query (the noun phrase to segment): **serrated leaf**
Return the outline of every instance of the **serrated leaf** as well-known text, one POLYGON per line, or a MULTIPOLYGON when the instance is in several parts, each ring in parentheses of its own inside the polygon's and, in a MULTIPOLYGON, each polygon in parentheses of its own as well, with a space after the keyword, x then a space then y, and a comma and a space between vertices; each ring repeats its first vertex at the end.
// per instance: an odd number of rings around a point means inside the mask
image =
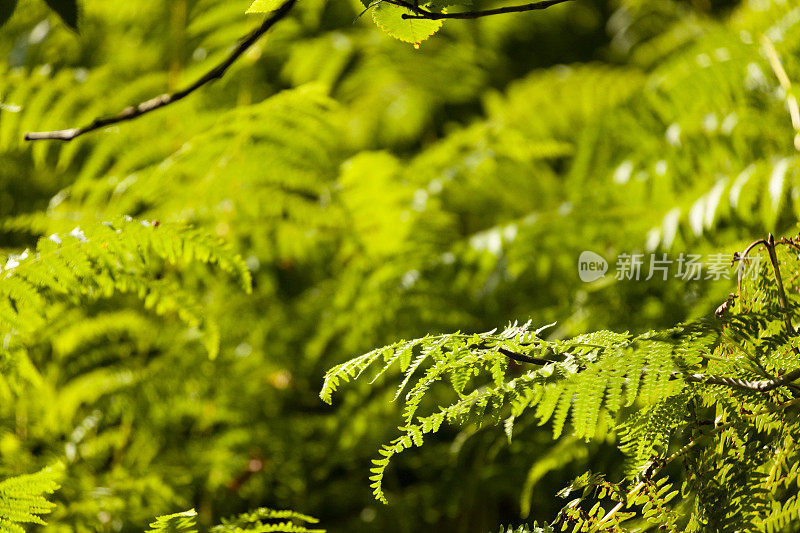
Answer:
POLYGON ((0 4, 0 26, 3 26, 10 18, 13 14, 17 5, 17 0, 3 0, 0 4))
POLYGON ((247 9, 246 13, 250 14, 253 13, 267 13, 275 10, 279 8, 282 4, 282 0, 254 0, 250 7, 247 9))
POLYGON ((382 2, 373 9, 373 20, 380 29, 396 39, 413 44, 417 44, 426 39, 435 33, 442 27, 442 20, 410 19, 403 19, 402 14, 414 14, 408 9, 404 8, 382 2))
POLYGON ((74 30, 78 31, 79 8, 77 0, 45 0, 50 9, 57 13, 64 23, 74 30))

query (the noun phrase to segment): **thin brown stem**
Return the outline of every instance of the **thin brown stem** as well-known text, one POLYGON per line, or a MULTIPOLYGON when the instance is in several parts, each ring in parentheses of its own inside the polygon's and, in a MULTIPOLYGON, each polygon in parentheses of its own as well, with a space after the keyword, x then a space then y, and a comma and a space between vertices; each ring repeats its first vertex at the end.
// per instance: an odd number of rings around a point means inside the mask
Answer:
POLYGON ((779 302, 784 313, 784 318, 787 329, 787 332, 793 332, 793 328, 789 311, 789 306, 783 283, 775 248, 775 242, 773 234, 769 234, 766 246, 773 269, 776 282, 778 289, 779 302))
POLYGON ((742 258, 746 258, 750 251, 754 248, 759 245, 765 245, 767 244, 767 240, 762 238, 755 241, 748 246, 742 254, 742 258))
POLYGON ((31 141, 42 140, 51 140, 70 141, 87 133, 122 122, 135 119, 143 115, 180 101, 207 84, 222 77, 233 64, 267 32, 273 26, 288 15, 297 0, 288 0, 267 17, 260 26, 244 37, 225 59, 185 89, 171 93, 167 93, 157 96, 146 101, 126 108, 117 115, 96 119, 86 126, 55 131, 37 132, 30 132, 25 134, 25 140, 31 141))
POLYGON ((402 19, 426 19, 430 20, 453 19, 474 19, 494 15, 547 9, 552 6, 566 2, 571 0, 544 0, 531 3, 485 10, 448 13, 439 13, 430 11, 420 7, 416 2, 412 3, 404 0, 384 0, 391 4, 407 8, 415 14, 402 14, 402 19))
POLYGON ((554 362, 549 360, 530 356, 511 351, 502 347, 497 347, 498 352, 515 361, 522 363, 527 363, 539 365, 544 365, 554 362))
POLYGON ((738 273, 737 280, 737 294, 740 298, 742 295, 742 284, 744 272, 744 263, 749 259, 748 254, 756 247, 760 245, 767 245, 767 241, 763 238, 755 241, 748 246, 741 255, 737 254, 734 255, 734 259, 740 262, 739 266, 737 269, 738 273))

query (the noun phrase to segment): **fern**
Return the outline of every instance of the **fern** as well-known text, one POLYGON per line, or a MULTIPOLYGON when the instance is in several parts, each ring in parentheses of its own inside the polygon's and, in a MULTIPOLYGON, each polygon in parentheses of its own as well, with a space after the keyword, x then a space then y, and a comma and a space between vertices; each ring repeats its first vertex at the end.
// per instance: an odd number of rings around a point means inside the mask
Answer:
MULTIPOLYGON (((109 297, 112 293, 131 293, 141 299, 146 307, 160 314, 174 313, 190 327, 198 327, 203 321, 202 312, 198 303, 167 278, 154 283, 145 280, 155 277, 164 265, 193 262, 211 263, 238 278, 244 290, 250 290, 250 274, 242 261, 199 232, 183 231, 144 221, 138 222, 129 219, 108 223, 98 223, 83 227, 77 226, 69 232, 57 232, 39 240, 35 249, 7 256, 0 285, 0 328, 24 337, 43 327, 57 301, 75 302, 109 297)), ((206 345, 212 357, 217 353, 216 334, 213 324, 209 324, 206 345)))
POLYGON ((647 409, 639 410, 626 420, 619 428, 620 447, 630 459, 631 463, 630 468, 633 472, 639 472, 648 466, 654 457, 663 457, 667 451, 672 437, 676 430, 684 424, 687 411, 688 394, 683 393, 674 397, 664 399, 647 409))
MULTIPOLYGON (((259 509, 230 518, 222 521, 222 524, 213 527, 209 530, 214 533, 240 533, 244 532, 265 533, 269 532, 282 533, 325 533, 323 529, 308 529, 305 525, 318 523, 317 519, 294 511, 286 510, 276 510, 264 508, 259 509)), ((155 522, 151 523, 149 533, 194 533, 198 531, 196 523, 197 513, 192 509, 187 511, 158 517, 155 522)))
POLYGON ((500 533, 552 533, 555 531, 549 525, 545 525, 541 527, 534 523, 532 528, 526 525, 521 525, 516 528, 509 526, 500 530, 500 533))
MULTIPOLYGON (((425 520, 476 519, 474 509, 506 508, 512 477, 530 467, 534 481, 553 459, 531 464, 551 446, 529 436, 540 422, 566 442, 564 463, 579 455, 580 441, 619 439, 629 465, 614 497, 597 502, 597 483, 573 510, 589 526, 623 503, 606 525, 644 529, 642 507, 630 508, 620 494, 638 485, 662 507, 652 518, 670 526, 669 508, 697 517, 690 528, 791 529, 796 498, 795 409, 767 410, 789 400, 787 386, 759 394, 689 379, 696 374, 759 381, 796 369, 798 341, 781 319, 795 312, 793 257, 779 251, 791 305, 782 312, 767 262, 723 320, 663 329, 708 313, 733 289, 723 282, 628 284, 607 279, 587 286, 574 277, 574 258, 586 248, 612 254, 640 249, 731 253, 753 234, 789 232, 797 218, 797 160, 786 96, 759 37, 767 34, 793 85, 798 73, 797 2, 741 2, 721 15, 716 1, 701 15, 685 2, 621 0, 612 6, 570 5, 535 15, 446 24, 418 50, 378 35, 369 18, 384 22, 395 10, 375 5, 358 24, 350 24, 361 5, 307 1, 213 87, 173 108, 69 144, 22 144, 22 132, 91 120, 195 77, 258 21, 243 14, 250 0, 112 4, 86 0, 86 38, 77 39, 57 23, 38 44, 30 31, 46 17, 44 1, 17 10, 0 40, 9 63, 0 77, 0 174, 7 260, 28 264, 37 252, 27 233, 70 241, 75 225, 92 241, 114 241, 95 221, 110 220, 125 242, 109 255, 60 252, 77 266, 57 269, 65 288, 21 274, 5 284, 4 295, 30 300, 30 305, 3 310, 2 397, 2 452, 15 469, 34 464, 43 446, 72 464, 62 522, 76 529, 141 525, 158 509, 177 508, 239 486, 248 500, 306 498, 314 513, 340 494, 356 494, 349 466, 372 452, 370 441, 398 437, 381 450, 395 454, 421 444, 417 476, 400 476, 404 494, 367 526, 349 504, 342 512, 360 528, 389 528, 401 517, 420 528, 419 498, 425 497, 425 520), (223 238, 245 258, 257 295, 249 299, 195 267, 150 249, 144 261, 118 221, 127 214, 162 224, 130 232, 176 233, 174 242, 208 233, 223 238), (390 344, 327 373, 322 398, 356 378, 385 394, 354 396, 318 417, 300 397, 321 369, 384 344, 390 344), (464 464, 471 452, 490 466, 470 469, 467 482, 481 485, 480 505, 473 504, 463 482, 453 491, 427 465, 464 464), (482 331, 511 317, 533 317, 537 325, 559 320, 558 327, 544 332, 439 335, 449 330, 482 331), (660 463, 691 442, 700 442, 671 462, 670 483, 686 482, 680 498, 666 502, 656 485, 660 463), (239 475, 253 454, 281 458, 249 481, 239 475), (518 461, 507 468, 498 452, 510 438, 518 461), (437 431, 462 428, 450 454, 437 431), (393 415, 401 429, 388 438, 377 422, 393 415), (552 362, 542 365, 510 360, 499 349, 552 362), (729 490, 695 474, 709 471, 740 490, 729 490)), ((224 497, 211 508, 223 513, 238 505, 224 497)), ((238 263, 232 276, 242 282, 246 273, 238 263)))
POLYGON ((6 479, 0 482, 0 530, 4 533, 24 533, 23 524, 46 524, 40 516, 50 513, 55 506, 45 497, 60 488, 57 481, 61 476, 61 469, 57 467, 48 467, 34 474, 23 475, 6 479))
POLYGON ((265 508, 260 508, 251 512, 242 514, 223 521, 221 525, 213 527, 211 531, 215 533, 234 533, 246 531, 259 532, 315 533, 325 533, 323 529, 308 529, 309 525, 318 523, 317 519, 294 511, 286 510, 276 510, 265 508))
POLYGON ((192 509, 187 511, 157 517, 155 522, 151 523, 148 533, 197 533, 196 520, 197 512, 192 509))
POLYGON ((386 501, 382 488, 384 470, 393 456, 413 446, 422 446, 425 434, 438 432, 444 422, 463 424, 471 420, 499 423, 505 413, 512 418, 507 430, 512 431, 514 419, 535 408, 535 415, 541 425, 552 420, 554 437, 560 436, 568 419, 572 421, 573 432, 578 438, 591 439, 604 412, 617 413, 624 405, 653 404, 671 399, 684 388, 679 374, 698 369, 710 342, 697 327, 685 327, 662 333, 650 333, 634 337, 603 332, 564 341, 547 341, 537 336, 528 323, 521 326, 511 325, 499 334, 492 332, 476 335, 453 334, 402 342, 370 353, 331 369, 326 376, 320 397, 328 401, 341 380, 359 376, 380 360, 380 374, 397 361, 396 351, 419 345, 419 354, 408 367, 399 392, 427 358, 432 362, 404 397, 402 435, 381 449, 382 458, 373 461, 371 481, 375 496, 380 501, 386 501), (416 416, 422 400, 431 387, 452 375, 452 387, 460 397, 458 401, 428 416, 416 416), (518 377, 507 379, 507 357, 504 353, 525 353, 523 357, 536 357, 546 365, 538 370, 530 370, 518 377), (483 378, 469 391, 464 391, 465 375, 483 378))
POLYGON ((510 439, 515 420, 532 415, 541 424, 551 421, 555 438, 560 437, 569 420, 573 436, 592 440, 601 421, 623 416, 618 435, 622 450, 629 458, 629 484, 607 482, 602 476, 589 474, 576 480, 564 494, 583 488, 583 495, 565 506, 556 521, 570 527, 602 530, 635 519, 657 523, 676 532, 680 518, 672 502, 679 493, 666 477, 653 477, 667 464, 680 457, 688 471, 683 494, 693 494, 695 507, 685 531, 702 531, 724 524, 731 530, 778 528, 797 510, 790 494, 784 504, 778 485, 796 480, 796 468, 790 467, 798 421, 795 414, 786 414, 798 401, 781 388, 764 396, 754 379, 796 372, 797 332, 787 327, 795 316, 798 298, 794 291, 787 297, 777 269, 797 283, 800 262, 794 255, 796 240, 783 240, 781 248, 764 241, 777 266, 764 264, 757 278, 743 281, 732 306, 718 323, 702 321, 666 330, 637 335, 619 334, 603 331, 564 340, 546 340, 527 323, 521 326, 514 324, 499 333, 440 335, 392 345, 330 370, 320 396, 328 400, 338 381, 361 375, 375 365, 379 376, 398 363, 397 351, 417 346, 420 353, 406 369, 400 391, 428 363, 404 399, 402 434, 380 449, 381 458, 373 460, 370 479, 375 499, 387 503, 383 487, 385 469, 399 452, 423 445, 426 434, 438 432, 444 424, 503 424, 510 439), (448 382, 458 400, 427 415, 417 415, 423 399, 435 384, 448 382), (509 376, 508 360, 537 367, 509 376), (691 436, 685 446, 669 453, 677 433, 691 436), (608 497, 616 503, 610 510, 601 504, 608 497), (716 414, 715 422, 704 421, 710 410, 716 414))

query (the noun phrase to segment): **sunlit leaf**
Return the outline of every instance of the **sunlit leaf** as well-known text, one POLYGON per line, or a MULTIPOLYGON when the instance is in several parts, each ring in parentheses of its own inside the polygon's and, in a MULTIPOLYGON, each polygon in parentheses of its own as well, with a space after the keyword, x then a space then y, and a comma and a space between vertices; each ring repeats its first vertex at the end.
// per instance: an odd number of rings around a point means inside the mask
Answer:
POLYGON ((414 44, 418 44, 435 33, 442 27, 442 20, 406 19, 401 18, 403 14, 413 14, 410 10, 383 2, 380 2, 373 10, 373 19, 380 29, 395 38, 402 41, 414 44))
POLYGON ((250 7, 247 9, 246 13, 267 13, 273 11, 277 9, 284 3, 280 0, 254 0, 250 7))
POLYGON ((196 532, 196 520, 197 514, 194 509, 189 509, 191 510, 157 517, 156 521, 150 524, 150 529, 147 533, 189 533, 196 532))

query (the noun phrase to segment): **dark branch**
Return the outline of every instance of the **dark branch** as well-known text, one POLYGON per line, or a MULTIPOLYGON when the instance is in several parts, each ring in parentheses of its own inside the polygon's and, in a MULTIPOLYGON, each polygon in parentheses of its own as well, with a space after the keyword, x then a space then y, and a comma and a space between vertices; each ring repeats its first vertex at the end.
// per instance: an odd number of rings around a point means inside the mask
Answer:
POLYGON ((750 251, 754 248, 760 245, 766 245, 768 244, 767 240, 762 238, 755 241, 751 243, 739 257, 743 259, 746 259, 750 251))
POLYGON ((130 106, 117 115, 109 117, 99 118, 87 125, 82 127, 46 132, 30 132, 25 134, 25 140, 31 141, 40 140, 53 140, 70 141, 84 134, 122 122, 135 119, 143 115, 172 104, 185 98, 205 85, 222 77, 233 64, 274 25, 288 15, 297 0, 288 0, 267 17, 260 26, 244 37, 229 55, 223 61, 185 89, 172 93, 163 94, 134 106, 130 106))
MULTIPOLYGON (((775 243, 774 236, 770 233, 768 236, 766 248, 767 248, 770 259, 772 265, 778 291, 779 302, 784 313, 784 319, 787 331, 787 332, 794 332, 789 311, 789 306, 783 283, 775 248, 775 243)), ((795 353, 797 352, 795 348, 795 353)))
POLYGON ((522 12, 538 10, 543 10, 552 6, 566 2, 571 0, 544 0, 526 4, 498 8, 478 11, 472 11, 449 13, 438 13, 426 10, 413 3, 408 2, 404 0, 384 0, 391 4, 406 8, 412 11, 416 15, 408 14, 402 14, 402 19, 427 19, 431 20, 450 19, 474 19, 498 14, 522 12))
POLYGON ((544 365, 554 362, 549 360, 530 356, 522 354, 517 353, 506 349, 502 347, 497 347, 498 352, 515 361, 523 363, 527 363, 539 365, 544 365))

